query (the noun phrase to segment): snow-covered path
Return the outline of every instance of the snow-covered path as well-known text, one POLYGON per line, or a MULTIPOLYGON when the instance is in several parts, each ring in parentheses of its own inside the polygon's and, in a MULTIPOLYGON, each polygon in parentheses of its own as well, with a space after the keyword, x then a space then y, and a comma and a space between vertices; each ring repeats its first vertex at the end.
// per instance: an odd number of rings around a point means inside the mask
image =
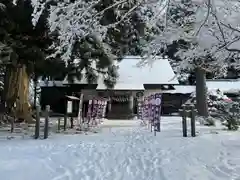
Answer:
POLYGON ((181 138, 180 123, 179 119, 173 118, 163 118, 162 128, 162 132, 158 133, 156 137, 150 131, 145 128, 137 127, 112 128, 110 133, 108 129, 101 133, 89 135, 57 136, 47 140, 5 140, 0 141, 0 179, 3 180, 227 180, 240 179, 240 132, 226 132, 222 131, 218 134, 211 134, 208 128, 203 129, 199 129, 200 135, 195 138, 181 138))

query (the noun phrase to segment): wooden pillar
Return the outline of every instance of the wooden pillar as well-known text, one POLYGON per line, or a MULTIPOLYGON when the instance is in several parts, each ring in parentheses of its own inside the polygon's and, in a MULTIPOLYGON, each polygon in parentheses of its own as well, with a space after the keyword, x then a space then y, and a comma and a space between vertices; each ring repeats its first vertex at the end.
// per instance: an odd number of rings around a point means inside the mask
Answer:
POLYGON ((35 139, 38 139, 40 134, 40 108, 38 105, 36 108, 36 115, 35 130, 35 139))
POLYGON ((108 106, 108 112, 111 112, 112 104, 111 103, 111 99, 109 97, 108 106))
POLYGON ((129 108, 131 111, 132 112, 133 112, 134 106, 134 98, 132 94, 130 95, 129 96, 129 108))
POLYGON ((49 117, 50 107, 48 104, 46 107, 45 118, 44 133, 44 139, 47 139, 49 134, 49 128, 48 130, 49 126, 49 117))
POLYGON ((194 105, 189 106, 191 107, 191 136, 194 137, 196 136, 196 129, 195 131, 196 127, 195 120, 196 111, 194 105))

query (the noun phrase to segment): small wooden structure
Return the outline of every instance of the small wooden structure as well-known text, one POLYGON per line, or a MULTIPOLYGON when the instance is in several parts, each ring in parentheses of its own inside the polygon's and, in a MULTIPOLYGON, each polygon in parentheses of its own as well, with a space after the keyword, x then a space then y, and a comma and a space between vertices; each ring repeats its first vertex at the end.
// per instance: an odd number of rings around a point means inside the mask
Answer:
MULTIPOLYGON (((80 98, 73 96, 67 96, 66 94, 66 112, 64 118, 64 132, 66 129, 67 124, 67 120, 68 118, 66 117, 70 117, 70 128, 73 129, 74 125, 74 121, 73 116, 74 118, 73 109, 73 103, 74 101, 78 101, 79 102, 78 119, 77 123, 76 125, 80 128, 82 120, 82 113, 81 109, 82 105, 82 96, 83 98, 82 94, 80 98)), ((61 125, 57 126, 60 127, 60 126, 61 125)))
MULTIPOLYGON (((47 105, 45 111, 45 117, 44 130, 43 139, 47 139, 49 135, 49 117, 50 107, 51 106, 47 105)), ((40 108, 38 105, 36 108, 36 116, 35 127, 35 131, 34 138, 37 139, 40 137, 40 108)))
POLYGON ((182 109, 179 110, 180 113, 182 117, 182 127, 183 137, 187 137, 187 118, 189 117, 191 120, 191 136, 194 137, 196 136, 196 127, 195 120, 196 112, 197 112, 193 104, 184 104, 183 106, 182 104, 182 109))

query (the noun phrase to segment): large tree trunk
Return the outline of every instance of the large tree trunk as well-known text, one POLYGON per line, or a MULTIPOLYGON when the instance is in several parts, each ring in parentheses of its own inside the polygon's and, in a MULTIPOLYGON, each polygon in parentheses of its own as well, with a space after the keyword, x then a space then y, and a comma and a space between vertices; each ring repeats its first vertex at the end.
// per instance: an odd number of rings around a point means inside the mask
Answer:
POLYGON ((8 77, 6 78, 7 86, 5 86, 6 90, 5 89, 6 95, 5 95, 7 106, 9 109, 15 106, 13 105, 16 104, 16 107, 14 111, 17 118, 18 119, 22 119, 26 121, 30 121, 31 119, 29 101, 28 103, 29 87, 29 77, 26 70, 26 66, 24 65, 20 65, 22 66, 12 67, 8 67, 7 72, 8 70, 8 77))
POLYGON ((197 69, 196 67, 196 98, 197 104, 196 104, 198 112, 198 115, 206 117, 208 116, 208 112, 207 97, 206 77, 206 73, 204 69, 198 67, 197 69))

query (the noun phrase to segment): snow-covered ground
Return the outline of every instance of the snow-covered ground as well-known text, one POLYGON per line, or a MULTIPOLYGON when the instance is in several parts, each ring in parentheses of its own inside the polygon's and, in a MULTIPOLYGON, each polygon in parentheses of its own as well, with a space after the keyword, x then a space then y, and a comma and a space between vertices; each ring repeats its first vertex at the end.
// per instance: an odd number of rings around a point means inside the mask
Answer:
POLYGON ((180 118, 172 117, 164 117, 162 120, 162 131, 155 136, 145 127, 140 127, 138 121, 125 121, 125 123, 129 123, 129 127, 110 127, 111 122, 116 126, 117 122, 107 121, 108 126, 103 127, 100 133, 84 135, 85 134, 71 135, 55 135, 46 140, 0 140, 0 179, 3 180, 234 180, 240 179, 240 132, 227 132, 215 127, 215 129, 197 126, 198 136, 194 138, 183 138, 181 131, 181 123, 180 118))

